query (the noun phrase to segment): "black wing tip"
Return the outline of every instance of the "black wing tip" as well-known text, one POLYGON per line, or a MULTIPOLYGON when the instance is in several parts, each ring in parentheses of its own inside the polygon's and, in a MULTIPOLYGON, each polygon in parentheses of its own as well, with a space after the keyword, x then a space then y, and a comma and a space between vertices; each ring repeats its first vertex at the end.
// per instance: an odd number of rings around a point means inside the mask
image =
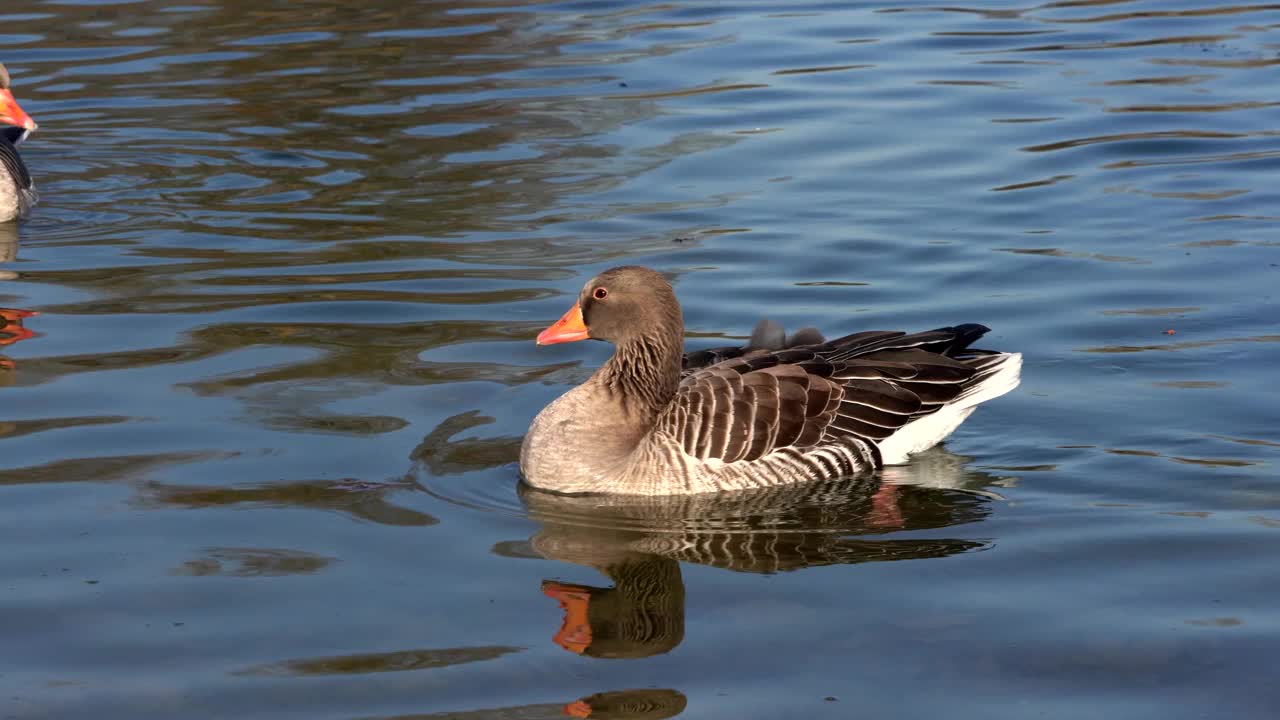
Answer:
POLYGON ((964 323, 953 326, 939 328, 931 332, 937 332, 950 333, 955 335, 959 338, 965 338, 970 337, 977 339, 990 332, 991 328, 981 324, 975 323, 964 323))
POLYGON ((952 327, 940 328, 936 332, 942 332, 952 334, 956 337, 944 354, 951 354, 965 350, 972 344, 989 332, 992 328, 976 323, 964 323, 952 327))

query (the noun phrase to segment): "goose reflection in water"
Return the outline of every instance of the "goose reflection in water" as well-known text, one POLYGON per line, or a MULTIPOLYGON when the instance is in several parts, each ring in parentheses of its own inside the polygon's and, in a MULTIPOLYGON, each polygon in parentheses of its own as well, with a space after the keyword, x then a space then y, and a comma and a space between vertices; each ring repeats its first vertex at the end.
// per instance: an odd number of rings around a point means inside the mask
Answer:
POLYGON ((655 497, 553 495, 522 486, 520 494, 531 516, 543 526, 529 541, 530 550, 544 558, 593 567, 614 583, 610 588, 544 580, 541 592, 558 601, 565 614, 554 643, 576 654, 602 658, 641 658, 671 651, 684 639, 684 591, 680 562, 694 563, 741 572, 774 573, 828 565, 943 557, 988 547, 983 540, 940 537, 892 537, 895 533, 935 530, 985 519, 993 494, 981 489, 997 482, 992 476, 966 469, 967 459, 939 449, 921 455, 911 466, 890 469, 879 481, 864 479, 716 495, 655 497))
MULTIPOLYGON (((0 347, 5 347, 30 338, 34 336, 33 332, 23 326, 23 322, 26 318, 36 316, 38 312, 12 308, 0 308, 0 347)), ((0 371, 13 371, 16 366, 14 361, 0 354, 0 371)), ((0 385, 9 384, 2 381, 4 376, 0 375, 0 385)))
MULTIPOLYGON (((12 223, 0 222, 0 263, 12 263, 16 262, 20 238, 16 224, 12 223)), ((0 268, 0 280, 11 280, 17 278, 17 272, 0 268)))
POLYGON ((649 688, 614 691, 597 693, 564 706, 562 713, 567 716, 600 720, 663 720, 682 714, 687 704, 687 699, 681 692, 672 689, 649 688))
MULTIPOLYGON (((37 312, 13 308, 0 308, 0 349, 31 337, 35 334, 23 326, 23 319, 39 314, 37 312)), ((13 223, 0 222, 0 280, 12 280, 18 277, 16 272, 4 269, 2 264, 12 263, 16 261, 19 240, 17 228, 13 223)), ((0 355, 0 386, 11 384, 16 365, 12 359, 0 355)))

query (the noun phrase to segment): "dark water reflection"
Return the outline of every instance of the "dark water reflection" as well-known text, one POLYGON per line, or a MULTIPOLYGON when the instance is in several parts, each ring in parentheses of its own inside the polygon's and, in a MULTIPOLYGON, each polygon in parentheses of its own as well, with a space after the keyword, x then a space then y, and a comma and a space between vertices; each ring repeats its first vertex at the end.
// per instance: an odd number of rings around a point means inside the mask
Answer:
POLYGON ((19 100, 41 127, 21 149, 42 194, 30 223, 0 225, 0 497, 7 511, 0 562, 0 718, 191 718, 898 717, 1271 717, 1277 697, 1266 669, 1278 650, 1271 556, 1279 523, 1276 294, 1280 268, 1275 80, 1280 12, 1273 5, 1135 0, 984 4, 441 2, 369 5, 322 2, 17 2, 0 8, 0 50, 19 100), (604 346, 536 348, 531 341, 596 270, 628 261, 657 266, 676 280, 693 346, 741 341, 761 315, 834 333, 979 321, 994 328, 989 344, 1026 353, 1024 386, 974 415, 944 449, 872 482, 700 504, 610 504, 521 493, 513 464, 530 417, 603 358, 604 346))

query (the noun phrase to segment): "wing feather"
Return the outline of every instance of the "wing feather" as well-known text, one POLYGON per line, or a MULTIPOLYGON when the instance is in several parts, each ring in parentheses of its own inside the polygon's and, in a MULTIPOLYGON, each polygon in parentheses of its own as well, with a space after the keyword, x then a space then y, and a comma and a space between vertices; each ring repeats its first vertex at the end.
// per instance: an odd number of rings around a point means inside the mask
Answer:
POLYGON ((719 348, 686 354, 682 381, 675 399, 660 423, 690 456, 730 463, 751 461, 785 449, 794 453, 850 438, 860 440, 865 453, 875 454, 877 444, 909 422, 929 414, 958 399, 999 367, 1001 355, 967 347, 988 330, 980 325, 962 325, 913 334, 885 331, 860 332, 823 343, 815 331, 805 344, 787 343, 788 347, 777 347, 777 332, 763 333, 757 329, 756 341, 765 347, 719 348))

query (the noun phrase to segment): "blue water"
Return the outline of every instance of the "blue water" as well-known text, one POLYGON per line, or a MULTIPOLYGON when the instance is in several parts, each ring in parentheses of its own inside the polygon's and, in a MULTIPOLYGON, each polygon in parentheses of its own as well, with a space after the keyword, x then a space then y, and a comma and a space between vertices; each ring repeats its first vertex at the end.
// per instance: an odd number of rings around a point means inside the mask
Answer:
POLYGON ((0 52, 20 103, 42 126, 21 149, 43 196, 29 223, 0 226, 0 307, 41 313, 0 320, 0 718, 669 718, 777 717, 1160 718, 1273 717, 1280 700, 1270 675, 1280 644, 1273 556, 1280 548, 1280 406, 1272 378, 1280 364, 1276 74, 1280 64, 1280 9, 1173 0, 959 5, 752 2, 718 3, 164 3, 160 2, 10 2, 0 13, 0 52), (532 337, 566 310, 587 277, 618 263, 645 263, 672 275, 694 347, 742 340, 761 316, 834 334, 979 322, 994 328, 982 345, 1025 354, 1024 384, 976 412, 945 446, 874 481, 659 509, 522 496, 514 458, 531 417, 608 356, 600 342, 536 348, 532 337), (590 598, 584 622, 550 596, 558 590, 590 598))

